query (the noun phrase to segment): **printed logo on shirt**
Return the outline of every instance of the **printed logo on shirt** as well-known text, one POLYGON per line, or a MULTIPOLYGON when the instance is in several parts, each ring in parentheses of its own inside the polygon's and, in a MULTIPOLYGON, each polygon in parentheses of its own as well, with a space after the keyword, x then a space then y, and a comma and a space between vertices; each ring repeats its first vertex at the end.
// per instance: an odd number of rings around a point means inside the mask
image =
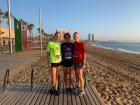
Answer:
POLYGON ((70 45, 69 47, 65 47, 65 59, 71 59, 72 57, 72 51, 70 47, 71 47, 70 45))
POLYGON ((57 55, 55 56, 56 60, 60 59, 60 55, 57 55))
POLYGON ((71 59, 72 57, 72 53, 65 53, 65 59, 71 59))

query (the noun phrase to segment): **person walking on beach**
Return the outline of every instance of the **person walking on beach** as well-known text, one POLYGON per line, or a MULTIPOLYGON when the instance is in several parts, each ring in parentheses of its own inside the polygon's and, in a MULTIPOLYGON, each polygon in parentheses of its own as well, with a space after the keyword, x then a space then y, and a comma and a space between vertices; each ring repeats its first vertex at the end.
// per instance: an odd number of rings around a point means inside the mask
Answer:
POLYGON ((50 90, 51 95, 52 94, 54 94, 58 95, 59 93, 57 89, 58 87, 58 75, 60 71, 61 59, 62 61, 61 52, 61 44, 60 40, 61 38, 61 34, 60 32, 56 32, 54 36, 54 37, 53 41, 48 42, 47 50, 48 52, 48 58, 51 68, 50 66, 51 70, 51 82, 52 86, 50 90))
POLYGON ((64 68, 64 80, 66 88, 66 92, 67 94, 71 94, 72 91, 71 86, 71 68, 73 65, 73 54, 74 48, 73 47, 73 43, 70 42, 71 37, 69 33, 65 33, 64 36, 64 41, 61 45, 62 60, 62 65, 64 68))
POLYGON ((80 34, 77 32, 76 31, 73 35, 74 41, 74 66, 76 78, 76 83, 77 87, 76 92, 77 90, 76 94, 81 96, 81 95, 85 94, 84 88, 84 84, 83 71, 85 66, 86 52, 86 48, 84 42, 80 41, 80 34))

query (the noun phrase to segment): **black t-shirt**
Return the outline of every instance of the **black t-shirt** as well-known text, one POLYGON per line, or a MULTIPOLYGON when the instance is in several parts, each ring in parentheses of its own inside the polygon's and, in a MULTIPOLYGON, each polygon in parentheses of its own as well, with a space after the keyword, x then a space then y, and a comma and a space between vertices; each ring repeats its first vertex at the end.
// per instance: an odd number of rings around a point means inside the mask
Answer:
POLYGON ((69 42, 71 43, 62 43, 61 46, 62 60, 62 61, 65 60, 73 60, 73 58, 74 48, 73 43, 69 42))

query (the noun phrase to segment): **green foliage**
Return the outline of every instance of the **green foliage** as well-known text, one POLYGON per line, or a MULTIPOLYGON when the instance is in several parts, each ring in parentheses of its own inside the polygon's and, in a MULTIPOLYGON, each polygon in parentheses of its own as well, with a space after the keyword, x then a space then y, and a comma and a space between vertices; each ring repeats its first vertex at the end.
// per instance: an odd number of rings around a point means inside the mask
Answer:
POLYGON ((34 24, 30 23, 32 24, 28 24, 28 30, 31 31, 33 30, 34 26, 34 24))
MULTIPOLYGON (((44 34, 45 33, 44 29, 41 29, 41 33, 44 34)), ((40 32, 40 27, 37 29, 38 33, 40 32)))
POLYGON ((4 14, 2 10, 0 8, 0 17, 4 15, 2 14, 4 14))
MULTIPOLYGON (((6 18, 7 20, 8 16, 8 11, 6 11, 3 16, 3 18, 6 18)), ((13 17, 12 14, 13 13, 10 13, 11 17, 13 17)))

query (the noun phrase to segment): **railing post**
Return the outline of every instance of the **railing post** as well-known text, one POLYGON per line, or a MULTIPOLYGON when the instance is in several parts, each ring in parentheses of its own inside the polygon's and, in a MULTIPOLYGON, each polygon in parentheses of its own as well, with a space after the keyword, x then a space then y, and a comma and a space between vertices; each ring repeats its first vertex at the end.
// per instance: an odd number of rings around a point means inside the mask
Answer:
POLYGON ((84 80, 84 90, 86 86, 86 74, 84 70, 83 74, 84 80))
POLYGON ((7 69, 5 75, 3 85, 3 90, 5 93, 6 83, 8 88, 9 86, 9 69, 7 69))
POLYGON ((31 92, 33 88, 33 67, 31 70, 31 92))

